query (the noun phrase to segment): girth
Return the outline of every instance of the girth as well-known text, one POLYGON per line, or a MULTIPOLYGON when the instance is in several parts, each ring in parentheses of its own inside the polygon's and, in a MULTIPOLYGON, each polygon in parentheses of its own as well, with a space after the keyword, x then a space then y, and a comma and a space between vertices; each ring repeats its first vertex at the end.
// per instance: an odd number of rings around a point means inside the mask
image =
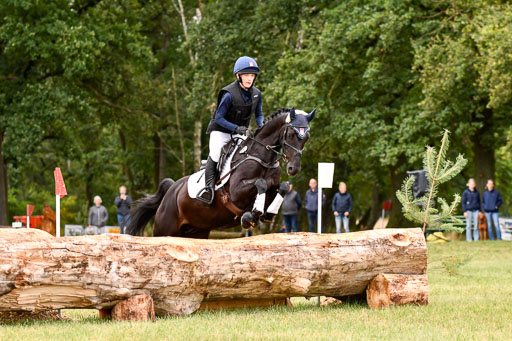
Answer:
POLYGON ((235 220, 243 215, 242 214, 246 211, 239 208, 232 202, 229 194, 223 186, 219 191, 221 201, 227 209, 235 215, 234 221, 235 220))

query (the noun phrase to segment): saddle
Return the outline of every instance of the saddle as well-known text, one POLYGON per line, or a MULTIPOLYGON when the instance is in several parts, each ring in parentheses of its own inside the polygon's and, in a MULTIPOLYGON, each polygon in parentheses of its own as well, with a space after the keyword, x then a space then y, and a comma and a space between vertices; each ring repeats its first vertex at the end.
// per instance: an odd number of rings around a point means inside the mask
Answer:
MULTIPOLYGON (((228 181, 230 177, 231 166, 231 162, 240 145, 244 140, 244 138, 234 138, 223 146, 220 159, 219 160, 217 168, 218 179, 215 188, 216 191, 222 188, 228 181)), ((187 183, 188 193, 191 198, 195 198, 199 192, 205 186, 204 171, 205 173, 206 160, 202 160, 200 170, 190 176, 187 183)))

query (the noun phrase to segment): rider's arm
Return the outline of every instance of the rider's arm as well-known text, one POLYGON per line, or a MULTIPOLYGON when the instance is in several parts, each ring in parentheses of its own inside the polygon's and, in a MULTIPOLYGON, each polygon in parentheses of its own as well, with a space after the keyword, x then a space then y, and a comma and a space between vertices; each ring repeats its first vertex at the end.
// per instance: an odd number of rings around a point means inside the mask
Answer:
POLYGON ((236 125, 230 122, 225 119, 225 116, 228 112, 232 104, 232 97, 230 93, 226 92, 222 98, 220 103, 215 114, 215 123, 216 123, 224 128, 234 132, 237 127, 236 125))
POLYGON ((262 126, 263 125, 264 117, 262 111, 262 100, 261 91, 259 94, 259 99, 255 114, 256 123, 258 127, 262 126))

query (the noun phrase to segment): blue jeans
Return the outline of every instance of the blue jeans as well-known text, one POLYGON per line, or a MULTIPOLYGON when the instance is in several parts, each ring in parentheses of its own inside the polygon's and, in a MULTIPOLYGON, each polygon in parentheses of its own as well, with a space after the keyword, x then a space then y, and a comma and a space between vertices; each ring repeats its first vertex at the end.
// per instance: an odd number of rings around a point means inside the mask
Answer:
POLYGON ((349 233, 349 217, 341 214, 338 214, 338 216, 335 216, 336 232, 337 233, 341 233, 341 225, 343 221, 343 225, 345 233, 349 233))
POLYGON ((293 232, 298 232, 298 220, 297 215, 283 215, 284 221, 286 228, 286 233, 290 233, 292 230, 293 228, 293 232))
POLYGON ((117 217, 120 228, 120 233, 123 234, 124 234, 125 227, 130 223, 130 218, 129 214, 125 215, 117 214, 117 217))
POLYGON ((487 223, 487 227, 489 238, 490 240, 494 240, 494 235, 492 231, 492 224, 493 222, 496 231, 497 239, 497 240, 501 240, 502 239, 501 234, 501 232, 499 224, 499 212, 484 212, 486 219, 487 223))
POLYGON ((466 241, 473 241, 471 240, 478 241, 479 239, 478 217, 479 212, 478 210, 470 210, 465 212, 469 215, 466 219, 466 241), (473 240, 471 237, 471 235, 473 235, 473 240))
POLYGON ((317 221, 317 211, 307 211, 308 218, 308 222, 309 232, 317 232, 317 230, 315 230, 315 226, 317 221))

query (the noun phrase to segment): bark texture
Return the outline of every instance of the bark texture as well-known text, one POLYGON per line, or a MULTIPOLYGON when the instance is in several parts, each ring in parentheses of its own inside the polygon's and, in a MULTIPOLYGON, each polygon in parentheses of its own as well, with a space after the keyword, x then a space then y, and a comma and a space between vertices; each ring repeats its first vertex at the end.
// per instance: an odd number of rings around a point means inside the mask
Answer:
POLYGON ((111 312, 112 319, 114 320, 123 321, 127 320, 134 321, 155 321, 155 313, 154 308, 153 301, 151 297, 147 295, 138 295, 130 297, 126 300, 122 301, 115 305, 111 312))
POLYGON ((109 234, 103 235, 56 238, 40 230, 28 229, 0 229, 0 311, 37 311, 66 308, 86 308, 107 309, 130 297, 143 294, 153 297, 156 314, 186 315, 198 310, 203 302, 238 299, 271 299, 298 296, 330 296, 339 297, 364 293, 371 280, 380 273, 413 274, 425 274, 427 266, 427 248, 421 229, 376 230, 334 235, 320 235, 311 233, 273 234, 229 240, 202 240, 172 237, 139 237, 109 234))
POLYGON ((418 275, 392 274, 381 274, 372 280, 367 290, 367 298, 368 304, 371 308, 378 309, 391 306, 410 304, 424 305, 428 305, 428 280, 426 274, 418 275))

